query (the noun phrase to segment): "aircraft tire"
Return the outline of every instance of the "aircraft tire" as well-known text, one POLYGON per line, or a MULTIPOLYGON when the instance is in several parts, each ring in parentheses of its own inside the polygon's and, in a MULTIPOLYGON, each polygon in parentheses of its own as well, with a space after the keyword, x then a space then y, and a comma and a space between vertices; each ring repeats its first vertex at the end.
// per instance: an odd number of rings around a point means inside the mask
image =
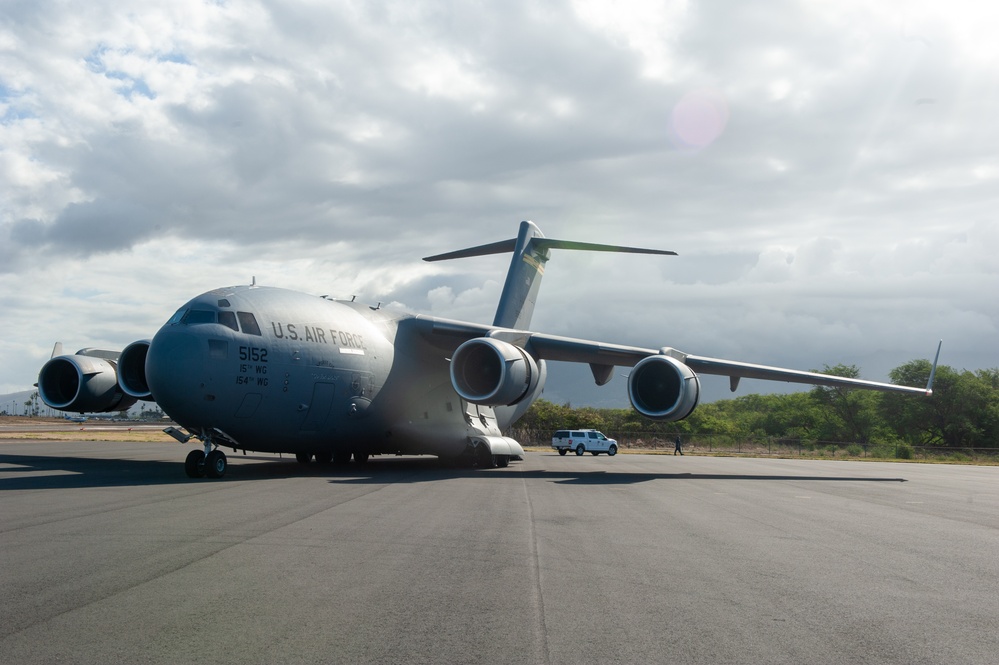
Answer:
POLYGON ((499 468, 505 468, 509 466, 510 459, 510 455, 495 455, 495 466, 499 468))
POLYGON ((560 456, 564 456, 567 454, 568 450, 565 448, 559 448, 558 451, 560 456))
POLYGON ((341 466, 350 462, 351 456, 351 452, 338 452, 333 454, 332 460, 335 465, 341 466))
POLYGON ((353 452, 353 458, 356 464, 366 464, 369 459, 369 454, 363 453, 353 452))
POLYGON ((210 452, 205 459, 204 468, 207 476, 211 478, 221 478, 225 475, 227 468, 227 459, 225 454, 220 450, 217 449, 210 452))
POLYGON ((576 455, 578 456, 582 456, 585 452, 585 447, 581 444, 580 443, 575 450, 576 455))
POLYGON ((204 477, 206 473, 205 456, 202 450, 196 449, 190 451, 185 461, 184 466, 186 475, 190 478, 199 478, 204 477))
POLYGON ((608 450, 607 453, 609 456, 613 456, 617 454, 617 448, 615 445, 611 445, 608 450))
POLYGON ((331 452, 326 452, 322 453, 315 453, 315 459, 318 464, 330 464, 334 458, 334 454, 331 452))
POLYGON ((495 468, 497 456, 493 455, 488 446, 482 445, 477 447, 475 453, 475 463, 478 468, 482 469, 495 468))
POLYGON ((296 453, 296 461, 301 464, 309 464, 311 459, 312 455, 308 453, 296 453))

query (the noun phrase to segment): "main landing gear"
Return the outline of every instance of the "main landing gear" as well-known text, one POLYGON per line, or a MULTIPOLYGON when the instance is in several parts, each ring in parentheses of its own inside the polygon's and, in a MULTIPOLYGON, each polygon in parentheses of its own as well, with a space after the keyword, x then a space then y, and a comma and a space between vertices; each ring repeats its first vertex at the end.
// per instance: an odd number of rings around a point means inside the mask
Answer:
POLYGON ((474 448, 474 465, 481 469, 502 468, 508 467, 511 457, 510 455, 497 454, 493 454, 487 444, 480 444, 474 448))

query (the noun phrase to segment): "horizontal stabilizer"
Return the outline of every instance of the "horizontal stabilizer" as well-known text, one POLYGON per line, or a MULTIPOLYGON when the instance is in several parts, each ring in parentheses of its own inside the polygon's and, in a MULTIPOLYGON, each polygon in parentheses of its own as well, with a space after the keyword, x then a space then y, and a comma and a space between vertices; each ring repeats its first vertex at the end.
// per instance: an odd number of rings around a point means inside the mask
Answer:
POLYGON ((459 250, 424 258, 423 260, 429 262, 489 255, 513 252, 516 245, 516 239, 509 239, 511 240, 500 241, 467 249, 459 250))
MULTIPOLYGON (((678 255, 675 251, 581 242, 536 237, 530 240, 531 247, 539 250, 560 249, 658 255, 678 255)), ((510 239, 479 246, 426 257, 422 260, 430 262, 514 252, 516 245, 517 239, 510 239)))
POLYGON ((625 253, 677 256, 676 251, 612 245, 561 240, 546 238, 534 238, 533 245, 541 249, 547 249, 551 248, 560 249, 625 253))
POLYGON ((523 221, 517 238, 431 256, 422 259, 429 262, 507 253, 513 254, 494 321, 494 326, 518 329, 528 329, 532 317, 545 265, 551 255, 549 250, 556 249, 676 256, 674 251, 623 246, 546 238, 532 221, 523 221))

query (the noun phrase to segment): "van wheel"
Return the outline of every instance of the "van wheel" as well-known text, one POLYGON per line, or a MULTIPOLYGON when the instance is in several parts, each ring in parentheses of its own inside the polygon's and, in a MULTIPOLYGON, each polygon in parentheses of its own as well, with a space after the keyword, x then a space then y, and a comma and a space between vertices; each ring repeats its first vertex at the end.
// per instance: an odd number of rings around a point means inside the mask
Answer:
POLYGON ((567 454, 568 450, 565 448, 559 448, 558 451, 559 455, 564 456, 567 454))
POLYGON ((575 450, 576 455, 578 456, 582 456, 585 452, 585 448, 583 444, 579 444, 575 450))
POLYGON ((617 446, 613 445, 611 445, 606 453, 610 456, 612 456, 616 455, 617 451, 617 446))

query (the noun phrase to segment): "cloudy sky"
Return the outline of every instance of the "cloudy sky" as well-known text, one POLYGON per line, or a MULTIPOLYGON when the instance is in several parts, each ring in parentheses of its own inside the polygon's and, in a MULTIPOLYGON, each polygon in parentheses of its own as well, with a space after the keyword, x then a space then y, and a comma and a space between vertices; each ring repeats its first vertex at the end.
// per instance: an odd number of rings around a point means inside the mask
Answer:
MULTIPOLYGON (((804 369, 857 363, 866 379, 885 380, 891 367, 932 355, 938 338, 945 339, 942 363, 968 369, 999 367, 999 9, 978 0, 871 2, 867 0, 660 2, 503 2, 179 0, 173 2, 6 0, 0 29, 0 393, 29 388, 57 339, 70 350, 89 345, 116 348, 151 335, 187 299, 215 287, 250 282, 387 303, 446 317, 490 322, 508 257, 427 264, 423 256, 513 236, 521 219, 533 219, 549 237, 674 249, 678 258, 558 252, 549 265, 533 327, 542 331, 804 369)), ((588 372, 559 364, 550 383, 549 399, 617 406, 627 402, 621 378, 597 393, 575 387, 588 372)), ((708 394, 727 395, 727 380, 707 377, 708 394)), ((747 380, 740 393, 781 387, 747 380)))

